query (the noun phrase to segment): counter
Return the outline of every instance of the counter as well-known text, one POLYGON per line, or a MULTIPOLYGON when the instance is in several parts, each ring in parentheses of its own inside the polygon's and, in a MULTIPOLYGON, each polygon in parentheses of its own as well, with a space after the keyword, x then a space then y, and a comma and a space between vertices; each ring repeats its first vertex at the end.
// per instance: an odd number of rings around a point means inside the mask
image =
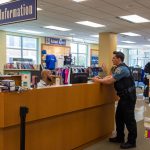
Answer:
POLYGON ((79 84, 67 86, 53 87, 41 89, 35 89, 31 90, 21 93, 0 93, 0 150, 20 150, 20 121, 19 110, 20 106, 25 106, 29 108, 29 113, 27 114, 26 133, 26 150, 68 150, 75 149, 84 145, 92 141, 105 136, 109 134, 113 131, 114 127, 114 105, 116 97, 113 85, 105 85, 95 84, 79 84))

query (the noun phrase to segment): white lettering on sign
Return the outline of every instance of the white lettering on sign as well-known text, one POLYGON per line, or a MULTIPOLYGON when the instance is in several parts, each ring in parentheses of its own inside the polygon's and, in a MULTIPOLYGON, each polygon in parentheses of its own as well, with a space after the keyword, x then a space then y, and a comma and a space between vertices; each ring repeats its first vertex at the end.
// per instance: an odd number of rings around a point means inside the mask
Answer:
POLYGON ((32 15, 33 14, 33 10, 32 5, 26 5, 24 4, 19 7, 20 8, 10 9, 8 11, 8 8, 5 8, 5 9, 3 12, 0 8, 0 20, 5 20, 13 18, 25 16, 32 15))

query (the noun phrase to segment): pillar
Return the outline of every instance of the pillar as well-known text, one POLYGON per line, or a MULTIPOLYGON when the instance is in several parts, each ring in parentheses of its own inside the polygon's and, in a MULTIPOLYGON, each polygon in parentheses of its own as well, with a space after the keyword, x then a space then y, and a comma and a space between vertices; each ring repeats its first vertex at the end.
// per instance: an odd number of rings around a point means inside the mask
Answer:
POLYGON ((4 67, 4 64, 6 64, 6 32, 4 31, 0 31, 0 73, 4 74, 3 73, 4 67))
POLYGON ((109 75, 110 71, 110 70, 112 66, 112 61, 113 51, 115 51, 117 47, 117 34, 115 33, 110 33, 106 32, 104 33, 100 33, 99 36, 100 37, 99 40, 99 50, 100 48, 99 55, 99 65, 101 66, 103 63, 106 67, 106 71, 109 75))

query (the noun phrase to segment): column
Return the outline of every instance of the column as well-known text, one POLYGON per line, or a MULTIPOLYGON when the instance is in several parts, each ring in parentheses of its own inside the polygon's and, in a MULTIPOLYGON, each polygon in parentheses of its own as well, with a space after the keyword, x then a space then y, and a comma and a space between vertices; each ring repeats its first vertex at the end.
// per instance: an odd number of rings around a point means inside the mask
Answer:
POLYGON ((113 51, 115 51, 117 47, 117 34, 115 33, 110 33, 106 32, 104 33, 100 33, 99 36, 100 37, 99 40, 99 50, 100 48, 99 55, 99 65, 102 66, 100 65, 105 64, 106 66, 106 71, 109 75, 110 71, 110 70, 112 66, 112 61, 113 51))
POLYGON ((6 64, 6 32, 4 31, 0 31, 0 73, 2 73, 3 75, 4 64, 6 64))

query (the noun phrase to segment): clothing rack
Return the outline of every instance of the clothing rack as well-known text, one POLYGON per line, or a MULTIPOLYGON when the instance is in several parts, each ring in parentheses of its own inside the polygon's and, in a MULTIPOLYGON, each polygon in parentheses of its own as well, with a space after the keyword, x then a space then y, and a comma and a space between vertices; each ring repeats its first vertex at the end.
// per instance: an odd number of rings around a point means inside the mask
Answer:
POLYGON ((133 68, 132 66, 131 71, 133 75, 133 77, 136 83, 137 83, 136 86, 136 87, 141 88, 143 87, 138 84, 141 82, 143 82, 144 75, 144 71, 143 73, 144 69, 143 71, 142 68, 133 68))
POLYGON ((61 68, 56 68, 55 71, 56 75, 58 75, 62 77, 62 81, 61 79, 62 83, 60 84, 68 84, 72 83, 70 82, 72 75, 72 74, 76 74, 81 73, 79 74, 86 73, 87 73, 87 68, 79 66, 65 65, 67 66, 65 66, 61 68))

